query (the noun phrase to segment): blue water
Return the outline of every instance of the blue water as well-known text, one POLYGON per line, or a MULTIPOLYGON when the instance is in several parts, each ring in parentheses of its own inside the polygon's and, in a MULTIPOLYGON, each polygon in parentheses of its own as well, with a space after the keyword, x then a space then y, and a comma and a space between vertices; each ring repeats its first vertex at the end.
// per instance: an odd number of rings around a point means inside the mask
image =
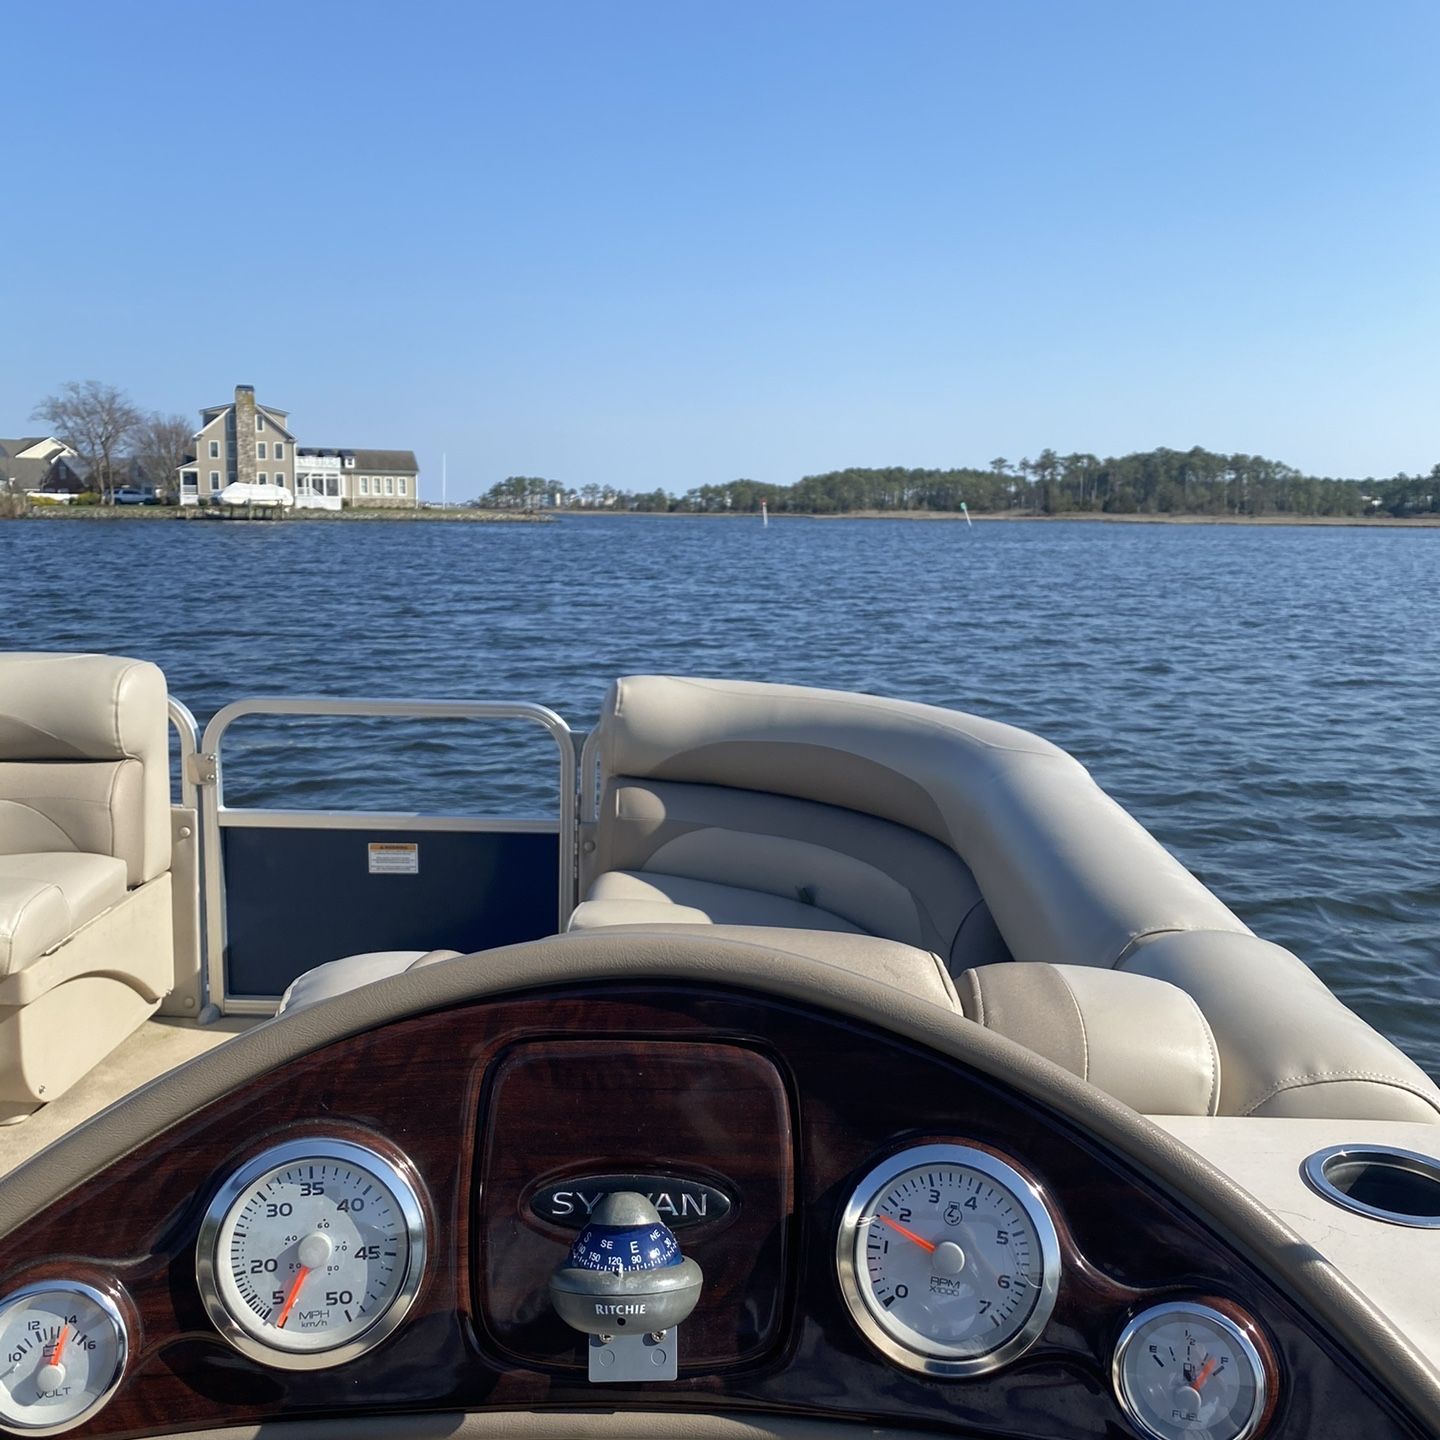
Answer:
MULTIPOLYGON (((154 658, 202 721, 227 700, 258 693, 538 699, 588 729, 612 675, 650 671, 762 678, 884 693, 969 710, 1039 731, 1074 753, 1115 796, 1262 935, 1295 949, 1350 1004, 1440 1075, 1440 531, 1064 523, 964 525, 897 521, 747 521, 657 517, 570 517, 550 525, 43 522, 0 525, 0 644, 16 648, 105 650, 154 658)), ((401 727, 406 764, 399 765, 395 725, 246 722, 227 751, 227 799, 236 802, 533 814, 555 790, 544 738, 458 725, 401 727)))

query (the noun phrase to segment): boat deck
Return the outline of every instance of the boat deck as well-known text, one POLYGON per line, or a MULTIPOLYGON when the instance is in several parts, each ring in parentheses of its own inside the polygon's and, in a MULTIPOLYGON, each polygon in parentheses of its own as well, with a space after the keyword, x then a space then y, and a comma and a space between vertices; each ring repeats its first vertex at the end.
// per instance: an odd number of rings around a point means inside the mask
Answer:
POLYGON ((210 1050, 262 1022, 258 1017, 227 1017, 203 1026, 189 1019, 156 1016, 145 1023, 65 1094, 23 1120, 0 1127, 0 1178, 102 1110, 170 1070, 210 1050))

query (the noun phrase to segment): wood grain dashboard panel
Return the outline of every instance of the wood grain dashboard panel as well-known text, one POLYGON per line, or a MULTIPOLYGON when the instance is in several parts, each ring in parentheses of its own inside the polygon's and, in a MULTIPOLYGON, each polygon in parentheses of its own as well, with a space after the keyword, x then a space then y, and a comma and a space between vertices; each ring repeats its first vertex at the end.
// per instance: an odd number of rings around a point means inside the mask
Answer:
POLYGON ((610 984, 547 991, 405 1020, 347 1039, 262 1076, 126 1157, 0 1243, 0 1294, 41 1275, 111 1280, 124 1288, 139 1318, 129 1373, 112 1403, 72 1434, 122 1437, 275 1418, 426 1410, 661 1407, 891 1421, 996 1437, 1131 1437, 1109 1388, 1110 1351, 1130 1314, 1156 1301, 1203 1296, 1241 1304, 1259 1319, 1274 1351, 1280 1391, 1265 1439, 1422 1435, 1289 1300, 1201 1224, 1063 1120, 988 1078, 889 1033, 780 1000, 698 986, 610 984), (209 1325, 194 1284, 194 1242, 205 1204, 232 1169, 281 1137, 327 1134, 397 1146, 422 1177, 432 1242, 428 1274, 406 1323, 367 1357, 330 1371, 276 1371, 234 1352, 209 1325), (949 1383, 898 1371, 873 1352, 849 1319, 834 1273, 835 1226, 851 1187, 883 1154, 937 1138, 972 1142, 1000 1152, 1039 1184, 1056 1218, 1066 1260, 1055 1314, 1035 1347, 997 1374, 949 1383), (736 1221, 694 1238, 694 1251, 717 1285, 689 1323, 697 1342, 676 1383, 591 1387, 554 1330, 525 1318, 562 1243, 514 1216, 527 1184, 570 1166, 699 1166, 737 1189, 736 1221), (661 1114, 685 1117, 699 1072, 718 1063, 730 1079, 723 1094, 701 1095, 671 1154, 639 1105, 623 1098, 608 1134, 595 1131, 595 1086, 613 1099, 651 1068, 661 1114), (752 1202, 763 1221, 753 1232, 743 1222, 752 1202))
POLYGON ((478 1312, 498 1347, 518 1361, 583 1369, 584 1355, 548 1303, 543 1281, 564 1259, 575 1232, 538 1219, 528 1201, 537 1188, 571 1177, 627 1172, 702 1180, 738 1202, 723 1220, 680 1230, 684 1251, 702 1264, 705 1302, 682 1328, 682 1361, 688 1370, 726 1368, 755 1359, 776 1343, 781 1321, 793 1203, 793 1147, 789 1104, 780 1073, 770 1059, 738 1046, 634 1040, 536 1042, 513 1047, 494 1066, 480 1125, 484 1182, 478 1193, 478 1312))

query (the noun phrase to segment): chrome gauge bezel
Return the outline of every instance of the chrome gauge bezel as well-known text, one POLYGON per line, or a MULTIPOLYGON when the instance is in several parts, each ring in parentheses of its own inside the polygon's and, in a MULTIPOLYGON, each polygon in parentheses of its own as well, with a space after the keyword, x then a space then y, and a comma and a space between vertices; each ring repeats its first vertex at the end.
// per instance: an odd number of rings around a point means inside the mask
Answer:
POLYGON ((1169 1440, 1144 1419, 1126 1380, 1124 1360, 1137 1335, 1155 1321, 1182 1316, 1200 1319, 1221 1329, 1233 1344, 1237 1353, 1250 1368, 1255 1388, 1253 1408, 1243 1427, 1227 1440, 1252 1440, 1265 1414, 1269 1399, 1269 1386, 1267 1368, 1257 1347, 1240 1323, 1220 1310, 1200 1301, 1178 1301, 1152 1306, 1133 1316, 1122 1332, 1116 1345, 1111 1368, 1112 1388, 1129 1423, 1148 1440, 1169 1440))
POLYGON ((196 1246, 196 1281, 206 1312, 223 1338, 240 1353, 273 1367, 295 1370, 318 1370, 342 1365, 370 1351, 394 1332, 406 1317, 423 1284, 427 1247, 427 1227, 418 1178, 408 1160, 397 1153, 392 1159, 360 1143, 326 1137, 304 1137, 275 1145, 254 1156, 231 1175, 212 1198, 200 1226, 196 1246), (222 1293, 217 1257, 225 1220, 236 1203, 253 1184, 270 1171, 310 1159, 342 1162, 367 1171, 391 1192, 403 1217, 409 1248, 408 1266, 389 1304, 359 1333, 333 1347, 301 1350, 282 1347, 264 1339, 237 1319, 222 1293))
POLYGON ((1039 1188, 1000 1157, 988 1151, 957 1143, 916 1146, 892 1155, 869 1171, 856 1185, 843 1212, 837 1236, 836 1263, 840 1288, 851 1316, 863 1336, 887 1358, 903 1368, 935 1378, 964 1378, 992 1372, 1016 1359, 1036 1342, 1052 1315, 1057 1300, 1062 1260, 1057 1230, 1039 1188), (1022 1327, 990 1351, 962 1358, 919 1350, 901 1340, 889 1327, 885 1313, 874 1303, 868 1285, 861 1284, 866 1236, 861 1221, 886 1189, 908 1171, 937 1164, 962 1165, 982 1173, 1015 1197, 1037 1237, 1042 1270, 1038 1296, 1022 1327))
POLYGON ((0 1421, 0 1432, 30 1436, 51 1436, 63 1434, 90 1420, 112 1399, 122 1382, 128 1362, 130 1341, 129 1330, 119 1305, 112 1296, 89 1284, 62 1278, 28 1283, 0 1297, 0 1315, 15 1303, 36 1295, 68 1292, 81 1295, 99 1307, 114 1328, 116 1336, 116 1358, 114 1370, 104 1387, 83 1411, 67 1420, 56 1424, 28 1425, 21 1422, 0 1421))

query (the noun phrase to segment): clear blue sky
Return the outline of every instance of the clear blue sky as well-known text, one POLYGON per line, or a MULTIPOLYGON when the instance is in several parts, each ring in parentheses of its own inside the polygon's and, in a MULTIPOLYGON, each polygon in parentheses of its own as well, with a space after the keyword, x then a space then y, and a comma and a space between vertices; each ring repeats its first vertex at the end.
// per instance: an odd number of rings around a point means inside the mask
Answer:
POLYGON ((71 377, 117 382, 144 407, 191 414, 245 382, 292 413, 301 443, 415 448, 432 495, 447 451, 453 499, 514 473, 673 491, 742 476, 783 483, 838 465, 955 465, 1075 449, 1109 455, 1161 444, 1259 452, 1325 475, 1416 473, 1440 461, 1440 85, 1440 8, 1430 0, 976 3, 365 3, 138 3, 0 0, 5 218, 0 234, 0 434, 26 432, 34 403, 71 377))

